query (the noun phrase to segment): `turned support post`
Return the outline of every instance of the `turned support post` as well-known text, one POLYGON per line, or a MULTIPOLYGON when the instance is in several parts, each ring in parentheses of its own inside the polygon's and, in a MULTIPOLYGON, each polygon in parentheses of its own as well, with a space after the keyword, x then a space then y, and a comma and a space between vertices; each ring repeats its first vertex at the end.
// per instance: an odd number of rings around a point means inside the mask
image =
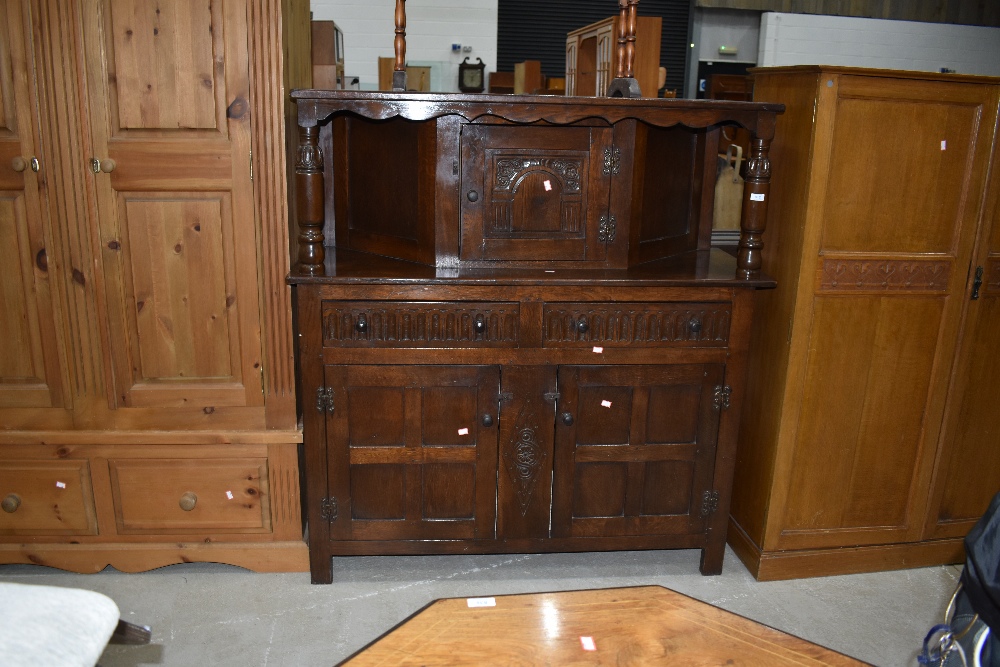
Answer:
POLYGON ((619 0, 618 36, 617 53, 617 65, 614 79, 610 83, 607 93, 607 97, 617 97, 636 98, 641 97, 641 91, 633 71, 635 55, 635 46, 637 26, 637 7, 639 0, 619 0))
POLYGON ((323 267, 325 257, 323 228, 325 223, 324 177, 323 155, 318 143, 319 129, 317 125, 305 126, 299 125, 299 145, 295 168, 296 180, 296 198, 299 230, 299 267, 306 272, 315 272, 323 267))
POLYGON ((749 279, 758 275, 762 264, 763 234, 766 227, 768 201, 771 175, 771 166, 768 156, 774 128, 772 119, 767 134, 763 136, 753 135, 750 144, 750 155, 746 163, 746 171, 741 218, 741 233, 737 256, 737 277, 749 279))
POLYGON ((395 29, 394 48, 395 60, 392 81, 392 91, 405 91, 407 86, 407 80, 405 62, 406 44, 405 40, 406 32, 405 0, 396 0, 395 15, 395 29))

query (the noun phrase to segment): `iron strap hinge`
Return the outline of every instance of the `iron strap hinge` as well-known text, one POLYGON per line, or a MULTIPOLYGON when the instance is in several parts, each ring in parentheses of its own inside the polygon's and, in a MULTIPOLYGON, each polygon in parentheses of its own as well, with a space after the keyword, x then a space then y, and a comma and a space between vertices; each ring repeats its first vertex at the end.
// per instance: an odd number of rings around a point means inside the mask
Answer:
POLYGON ((321 500, 321 505, 320 512, 323 519, 331 523, 337 520, 338 516, 338 505, 336 497, 326 497, 321 500))
POLYGON ((621 157, 620 149, 616 147, 613 147, 604 149, 603 174, 607 176, 618 175, 620 171, 621 157))
POLYGON ((718 509, 719 499, 719 495, 718 491, 711 491, 707 490, 703 492, 702 500, 701 513, 701 517, 707 517, 715 513, 718 509))
POLYGON ((317 390, 316 409, 320 412, 333 413, 335 409, 333 388, 319 387, 317 390))
POLYGON ((719 385, 714 388, 713 399, 713 404, 716 409, 728 409, 730 406, 730 400, 732 391, 731 387, 719 385))

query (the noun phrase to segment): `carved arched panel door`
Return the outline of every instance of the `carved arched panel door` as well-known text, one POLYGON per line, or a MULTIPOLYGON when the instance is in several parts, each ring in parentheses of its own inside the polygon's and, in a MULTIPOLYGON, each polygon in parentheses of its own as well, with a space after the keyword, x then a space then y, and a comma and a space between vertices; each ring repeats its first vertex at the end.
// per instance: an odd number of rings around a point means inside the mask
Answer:
POLYGON ((107 312, 114 408, 196 408, 208 415, 221 409, 262 405, 257 260, 250 157, 250 113, 246 0, 187 0, 157 3, 146 0, 91 0, 84 3, 84 37, 98 213, 99 257, 107 312))

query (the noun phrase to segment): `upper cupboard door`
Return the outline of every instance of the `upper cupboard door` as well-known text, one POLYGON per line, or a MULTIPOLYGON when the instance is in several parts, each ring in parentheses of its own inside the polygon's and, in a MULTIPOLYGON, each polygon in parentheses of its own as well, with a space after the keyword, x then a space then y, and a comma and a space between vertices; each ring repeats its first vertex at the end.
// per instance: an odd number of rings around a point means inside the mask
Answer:
POLYGON ((461 259, 473 261, 603 261, 616 236, 609 210, 612 148, 612 129, 599 127, 519 127, 488 125, 468 125, 462 129, 461 259))
POLYGON ((37 114, 32 92, 33 80, 30 37, 32 33, 26 2, 11 1, 0 3, 0 342, 0 408, 50 407, 62 405, 60 371, 50 289, 47 250, 50 246, 39 191, 42 169, 48 166, 38 149, 34 125, 37 114))
POLYGON ((84 3, 84 30, 92 131, 102 265, 108 313, 116 405, 143 407, 178 406, 241 406, 262 404, 257 262, 250 159, 250 121, 246 0, 89 0, 84 3))

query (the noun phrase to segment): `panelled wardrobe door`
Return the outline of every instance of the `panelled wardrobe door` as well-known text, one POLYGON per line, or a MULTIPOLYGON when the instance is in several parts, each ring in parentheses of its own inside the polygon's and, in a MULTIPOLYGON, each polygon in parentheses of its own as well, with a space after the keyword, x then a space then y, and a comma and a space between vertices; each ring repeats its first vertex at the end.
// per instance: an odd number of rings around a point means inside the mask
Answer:
POLYGON ((955 367, 938 457, 928 518, 926 539, 964 537, 986 509, 993 495, 1000 490, 1000 447, 997 442, 1000 431, 1000 413, 997 409, 997 397, 1000 392, 1000 259, 1000 169, 996 168, 1000 148, 995 144, 991 179, 978 250, 970 268, 966 296, 967 309, 959 356, 955 367))
MULTIPOLYGON (((62 385, 48 256, 51 241, 46 209, 41 193, 48 164, 41 150, 36 120, 38 116, 32 55, 30 9, 27 2, 5 2, 0 5, 0 342, 0 409, 59 407, 63 405, 62 385)), ((18 420, 12 417, 3 421, 8 425, 18 420)))
POLYGON ((820 77, 815 155, 829 155, 829 165, 814 166, 830 175, 810 205, 809 220, 822 216, 816 235, 815 274, 802 270, 814 282, 810 319, 791 332, 793 354, 804 354, 803 384, 791 404, 800 406, 790 461, 780 461, 775 474, 786 483, 774 499, 768 524, 782 527, 764 543, 768 549, 802 549, 910 542, 922 539, 933 465, 966 294, 966 278, 981 210, 981 196, 995 121, 995 98, 989 87, 958 82, 885 79, 824 73, 820 77))
MULTIPOLYGON (((100 252, 111 345, 112 406, 119 408, 197 408, 224 423, 225 407, 262 406, 260 322, 250 147, 251 140, 246 0, 184 0, 162 4, 135 0, 89 0, 84 3, 84 41, 93 154, 91 165, 96 183, 100 252)), ((245 416, 229 418, 241 429, 262 426, 245 416)))

